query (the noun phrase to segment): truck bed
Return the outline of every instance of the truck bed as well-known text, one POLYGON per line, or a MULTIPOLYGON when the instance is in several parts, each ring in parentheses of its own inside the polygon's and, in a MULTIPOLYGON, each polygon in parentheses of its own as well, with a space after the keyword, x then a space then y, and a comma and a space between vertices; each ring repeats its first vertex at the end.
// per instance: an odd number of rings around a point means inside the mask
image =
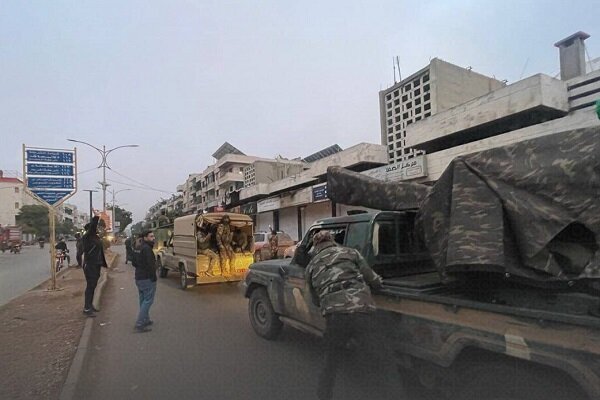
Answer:
POLYGON ((457 308, 464 307, 515 316, 534 318, 541 323, 553 321, 595 328, 600 328, 600 317, 596 314, 600 307, 600 299, 594 296, 582 293, 550 291, 542 289, 524 288, 514 285, 499 284, 495 286, 489 286, 483 292, 480 287, 476 290, 457 283, 442 283, 438 273, 430 273, 398 277, 384 280, 384 284, 379 294, 396 298, 404 298, 441 304, 457 308))

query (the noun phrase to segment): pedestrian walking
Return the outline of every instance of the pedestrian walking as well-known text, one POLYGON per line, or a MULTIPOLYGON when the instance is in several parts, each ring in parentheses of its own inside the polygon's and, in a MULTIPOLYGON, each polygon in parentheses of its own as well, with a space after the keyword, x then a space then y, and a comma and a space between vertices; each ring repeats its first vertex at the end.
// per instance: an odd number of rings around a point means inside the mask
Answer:
POLYGON ((134 259, 132 263, 135 268, 135 282, 138 289, 139 301, 140 310, 135 325, 135 332, 146 332, 151 331, 150 325, 154 324, 150 317, 149 312, 155 298, 157 277, 156 274, 156 259, 153 251, 155 236, 152 231, 148 230, 143 232, 140 238, 136 240, 134 247, 134 259))
POLYGON ((102 241, 98 235, 97 229, 98 229, 99 216, 94 216, 91 222, 84 227, 86 231, 81 240, 82 242, 77 254, 76 259, 81 261, 83 255, 83 267, 86 280, 85 300, 83 313, 90 317, 95 317, 95 313, 99 311, 93 305, 94 294, 100 275, 102 267, 107 267, 102 241))
MULTIPOLYGON (((369 286, 380 287, 383 279, 371 269, 357 250, 336 244, 329 231, 319 231, 313 237, 313 256, 305 270, 306 280, 310 288, 313 301, 320 309, 326 320, 326 326, 324 337, 326 347, 324 366, 319 377, 317 395, 320 400, 332 399, 336 375, 339 367, 344 364, 344 358, 351 341, 357 343, 361 357, 357 363, 369 363, 367 357, 378 359, 378 376, 384 382, 374 382, 370 380, 369 390, 374 398, 402 398, 404 393, 400 380, 389 354, 384 356, 382 351, 373 351, 373 345, 381 346, 381 342, 375 341, 372 316, 375 310, 375 304, 372 298, 369 286)), ((353 365, 354 370, 358 366, 353 365)))
POLYGON ((82 236, 78 231, 75 235, 76 241, 76 255, 77 267, 80 268, 84 265, 82 263, 82 259, 83 249, 82 251, 83 245, 82 236))

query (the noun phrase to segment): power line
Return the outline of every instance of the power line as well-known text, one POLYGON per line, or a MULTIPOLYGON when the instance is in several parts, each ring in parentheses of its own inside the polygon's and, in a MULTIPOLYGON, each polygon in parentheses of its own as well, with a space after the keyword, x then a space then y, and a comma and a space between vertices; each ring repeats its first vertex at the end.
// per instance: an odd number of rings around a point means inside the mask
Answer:
POLYGON ((133 188, 144 190, 157 192, 162 193, 173 193, 166 191, 162 190, 153 188, 147 186, 143 186, 125 182, 118 181, 110 179, 106 180, 113 183, 115 183, 133 188))
POLYGON ((125 175, 120 173, 113 169, 109 169, 111 171, 122 177, 135 183, 142 186, 152 190, 167 193, 174 193, 171 191, 164 190, 156 188, 155 188, 144 183, 136 180, 125 175))

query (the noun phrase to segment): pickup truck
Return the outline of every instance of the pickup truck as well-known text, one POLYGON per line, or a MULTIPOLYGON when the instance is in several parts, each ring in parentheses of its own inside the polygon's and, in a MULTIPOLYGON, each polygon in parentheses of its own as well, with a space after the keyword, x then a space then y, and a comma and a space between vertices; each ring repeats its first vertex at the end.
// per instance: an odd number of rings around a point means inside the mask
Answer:
POLYGON ((301 242, 302 251, 297 251, 293 258, 258 262, 251 265, 243 283, 245 297, 249 298, 249 318, 254 331, 265 339, 276 339, 284 324, 320 337, 324 329, 324 319, 312 301, 304 273, 314 233, 327 228, 338 243, 358 250, 372 268, 384 278, 383 288, 373 293, 378 309, 375 315, 377 326, 386 335, 387 347, 392 349, 394 358, 406 375, 412 376, 442 399, 521 399, 525 400, 568 399, 600 399, 600 318, 594 315, 598 307, 598 298, 592 295, 565 291, 552 291, 520 286, 513 282, 492 280, 471 286, 461 282, 442 282, 428 253, 414 232, 415 212, 384 211, 375 213, 329 218, 316 221, 301 242))

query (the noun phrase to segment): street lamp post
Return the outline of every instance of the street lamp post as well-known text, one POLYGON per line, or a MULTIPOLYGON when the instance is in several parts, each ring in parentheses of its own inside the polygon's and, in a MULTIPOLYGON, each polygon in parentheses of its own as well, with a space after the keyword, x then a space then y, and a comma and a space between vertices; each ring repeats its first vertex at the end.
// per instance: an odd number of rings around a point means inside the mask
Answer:
POLYGON ((93 217, 93 211, 92 198, 92 194, 95 192, 97 192, 97 190, 83 190, 89 192, 89 218, 90 224, 93 217))
POLYGON ((103 181, 99 183, 102 185, 103 197, 103 212, 106 212, 106 189, 108 185, 106 182, 106 168, 110 168, 107 162, 107 158, 110 153, 118 149, 128 147, 140 147, 136 144, 128 145, 124 145, 120 146, 107 150, 104 144, 101 149, 89 143, 82 141, 71 139, 66 139, 69 141, 84 144, 94 149, 99 152, 102 158, 102 161, 98 168, 103 168, 103 181))

